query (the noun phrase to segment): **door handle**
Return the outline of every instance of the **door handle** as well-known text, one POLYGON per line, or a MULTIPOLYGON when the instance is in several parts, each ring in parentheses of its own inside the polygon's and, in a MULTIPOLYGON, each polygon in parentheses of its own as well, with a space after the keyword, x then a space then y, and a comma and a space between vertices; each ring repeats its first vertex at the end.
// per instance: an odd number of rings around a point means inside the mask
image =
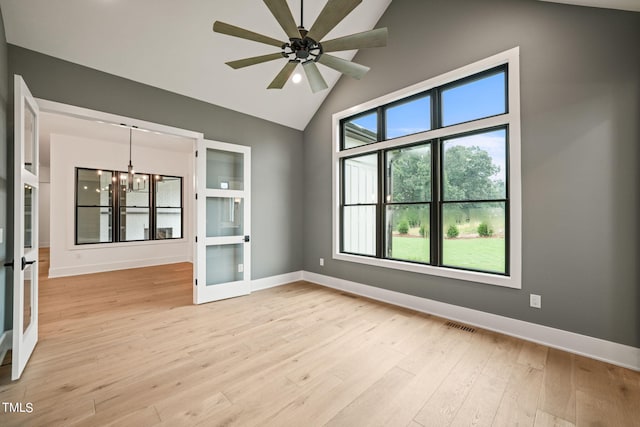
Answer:
POLYGON ((22 265, 21 269, 24 270, 27 265, 35 264, 36 260, 28 261, 26 261, 25 257, 22 257, 21 261, 22 265))
POLYGON ((12 260, 13 261, 4 263, 4 267, 9 267, 13 268, 14 266, 14 261, 12 260))
POLYGON ((244 242, 250 242, 250 237, 249 235, 245 235, 244 238, 244 242))

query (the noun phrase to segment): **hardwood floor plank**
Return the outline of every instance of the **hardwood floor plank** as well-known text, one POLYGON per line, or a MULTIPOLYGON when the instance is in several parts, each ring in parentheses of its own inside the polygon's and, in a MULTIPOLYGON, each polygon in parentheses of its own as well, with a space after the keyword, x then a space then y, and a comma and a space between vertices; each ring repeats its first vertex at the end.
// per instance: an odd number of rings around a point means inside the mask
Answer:
POLYGON ((544 369, 547 357, 548 347, 531 342, 523 341, 522 343, 522 347, 517 359, 517 363, 537 369, 541 370, 544 369))
MULTIPOLYGON (((147 407, 126 415, 123 417, 118 418, 105 425, 105 427, 138 427, 159 425, 160 419, 154 407, 147 407)), ((87 419, 91 421, 91 418, 87 419)))
POLYGON ((453 368, 450 373, 414 419, 424 425, 450 425, 453 421, 482 372, 494 349, 492 342, 480 331, 474 334, 470 334, 472 343, 461 359, 453 368))
POLYGON ((327 426, 339 426, 358 425, 363 426, 368 424, 362 420, 366 418, 374 423, 382 418, 383 409, 381 403, 401 390, 416 376, 399 368, 393 368, 385 374, 382 378, 372 385, 347 406, 326 423, 327 426))
POLYGON ((222 392, 212 393, 210 382, 203 382, 202 384, 189 388, 181 393, 173 394, 166 398, 155 402, 154 406, 160 419, 164 425, 171 426, 188 426, 193 425, 198 422, 206 420, 218 414, 225 409, 229 408, 232 404, 222 392))
MULTIPOLYGON (((471 341, 461 338, 461 332, 447 328, 441 324, 436 324, 444 335, 437 335, 437 339, 433 339, 436 335, 432 335, 432 340, 424 347, 420 348, 417 352, 421 361, 421 368, 415 371, 413 379, 397 392, 380 402, 378 410, 380 415, 375 424, 384 425, 405 425, 410 423, 449 375, 471 345, 471 341)), ((416 355, 407 356, 415 360, 416 355)), ((398 366, 404 366, 404 360, 398 366)))
POLYGON ((541 392, 540 405, 540 409, 547 413, 564 420, 575 423, 576 419, 576 406, 575 367, 575 356, 571 354, 555 349, 549 349, 544 372, 543 386, 541 392))
POLYGON ((507 385, 507 380, 499 377, 491 377, 481 374, 473 386, 460 409, 457 413, 451 425, 456 427, 479 426, 491 426, 494 420, 499 405, 507 385))
POLYGON ((338 380, 333 388, 328 389, 325 393, 321 394, 306 395, 305 405, 301 405, 299 400, 295 400, 268 421, 265 425, 274 426, 298 425, 307 420, 313 420, 313 425, 323 425, 356 399, 397 364, 404 355, 380 343, 373 343, 367 346, 363 346, 358 352, 353 353, 336 365, 332 371, 332 376, 338 380))
POLYGON ((581 424, 582 419, 596 424, 611 425, 640 426, 640 383, 632 384, 625 381, 625 369, 576 355, 576 423, 581 424))
POLYGON ((548 413, 541 410, 537 410, 534 427, 575 427, 575 424, 566 420, 560 418, 548 413))
POLYGON ((513 368, 510 378, 492 425, 509 427, 514 425, 521 426, 533 426, 535 423, 536 415, 543 378, 543 372, 533 367, 517 364, 513 368))

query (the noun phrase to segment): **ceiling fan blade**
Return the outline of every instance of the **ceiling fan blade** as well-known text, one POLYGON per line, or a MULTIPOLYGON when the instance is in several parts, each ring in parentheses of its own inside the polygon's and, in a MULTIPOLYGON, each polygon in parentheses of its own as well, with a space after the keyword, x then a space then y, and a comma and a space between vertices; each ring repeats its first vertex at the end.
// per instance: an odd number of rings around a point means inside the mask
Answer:
POLYGON ((264 2, 289 38, 301 38, 300 33, 294 19, 286 0, 264 0, 264 2))
POLYGON ((232 68, 237 69, 266 62, 284 58, 283 57, 282 53, 272 53, 274 54, 269 54, 232 61, 225 63, 232 68))
POLYGON ((357 6, 363 1, 361 0, 328 0, 326 4, 306 36, 319 43, 323 37, 327 34, 339 23, 357 6))
POLYGON ((328 88, 328 86, 326 82, 322 76, 317 66, 314 61, 309 61, 302 64, 313 94, 328 88))
POLYGON ((276 39, 235 26, 219 21, 215 21, 213 25, 213 31, 219 33, 241 38, 271 45, 281 48, 286 43, 276 39))
POLYGON ((295 69, 298 64, 298 61, 288 61, 282 69, 268 87, 268 89, 282 89, 289 78, 295 69))
POLYGON ((381 28, 358 33, 326 41, 321 43, 324 52, 329 52, 351 50, 364 48, 381 47, 386 46, 388 34, 387 28, 381 28))
POLYGON ((318 60, 322 64, 326 66, 334 69, 344 74, 352 77, 359 80, 371 69, 363 65, 348 61, 344 59, 334 56, 326 54, 322 54, 318 60))

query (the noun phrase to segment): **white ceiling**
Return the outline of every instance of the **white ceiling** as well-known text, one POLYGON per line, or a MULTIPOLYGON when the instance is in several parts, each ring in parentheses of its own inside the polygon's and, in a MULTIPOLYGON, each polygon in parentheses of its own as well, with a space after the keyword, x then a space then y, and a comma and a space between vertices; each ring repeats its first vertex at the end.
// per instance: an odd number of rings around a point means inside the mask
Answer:
MULTIPOLYGON (((7 38, 9 43, 79 64, 302 130, 307 124, 330 91, 312 94, 305 79, 298 85, 288 82, 283 90, 269 90, 265 89, 284 65, 284 59, 237 70, 232 69, 223 62, 279 51, 271 46, 212 32, 213 21, 219 20, 285 41, 287 37, 264 3, 259 0, 54 0, 0 0, 7 38)), ((365 0, 324 39, 372 29, 392 0, 365 0)), ((326 2, 307 0, 304 4, 304 25, 309 28, 326 2)), ((340 77, 339 73, 320 65, 321 71, 331 88, 340 77)), ((288 0, 297 23, 300 18, 300 0, 288 0)), ((350 59, 355 51, 335 54, 350 59)))
MULTIPOLYGON (((219 20, 285 41, 286 36, 263 2, 259 0, 15 0, 0 0, 7 38, 9 43, 79 64, 298 129, 304 129, 340 76, 337 72, 319 65, 331 89, 313 95, 304 78, 300 84, 287 83, 283 90, 266 90, 267 86, 283 66, 283 62, 275 61, 237 70, 225 66, 226 61, 276 52, 276 47, 214 33, 212 29, 212 21, 219 20)), ((324 39, 328 39, 373 28, 392 0, 365 0, 324 39)), ((543 0, 592 6, 640 11, 640 0, 543 0)), ((325 4, 324 0, 307 1, 304 5, 304 24, 309 28, 325 4)), ((300 15, 300 0, 287 0, 297 23, 300 15)), ((355 51, 336 54, 351 59, 355 51)))

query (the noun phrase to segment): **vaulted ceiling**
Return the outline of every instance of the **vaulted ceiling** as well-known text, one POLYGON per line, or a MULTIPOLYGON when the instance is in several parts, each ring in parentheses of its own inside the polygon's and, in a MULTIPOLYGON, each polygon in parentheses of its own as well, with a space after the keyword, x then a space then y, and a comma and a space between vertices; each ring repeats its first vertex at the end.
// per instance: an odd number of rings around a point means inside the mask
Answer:
MULTIPOLYGON (((224 65, 227 61, 276 52, 277 48, 212 32, 212 22, 219 20, 285 41, 287 37, 262 0, 135 0, 0 0, 7 38, 9 43, 129 79, 255 116, 300 130, 304 129, 340 76, 338 72, 320 65, 320 69, 330 88, 313 95, 304 77, 298 85, 288 81, 283 90, 269 90, 265 89, 283 66, 280 60, 236 70, 224 65)), ((325 38, 327 39, 372 29, 392 0, 365 0, 325 38)), ((560 2, 634 10, 640 10, 640 0, 548 0, 560 2)), ((325 4, 324 0, 307 0, 304 5, 304 25, 309 28, 325 4)), ((289 5, 297 22, 300 18, 300 0, 288 0, 289 5)), ((354 51, 335 54, 349 59, 356 55, 354 51)))

